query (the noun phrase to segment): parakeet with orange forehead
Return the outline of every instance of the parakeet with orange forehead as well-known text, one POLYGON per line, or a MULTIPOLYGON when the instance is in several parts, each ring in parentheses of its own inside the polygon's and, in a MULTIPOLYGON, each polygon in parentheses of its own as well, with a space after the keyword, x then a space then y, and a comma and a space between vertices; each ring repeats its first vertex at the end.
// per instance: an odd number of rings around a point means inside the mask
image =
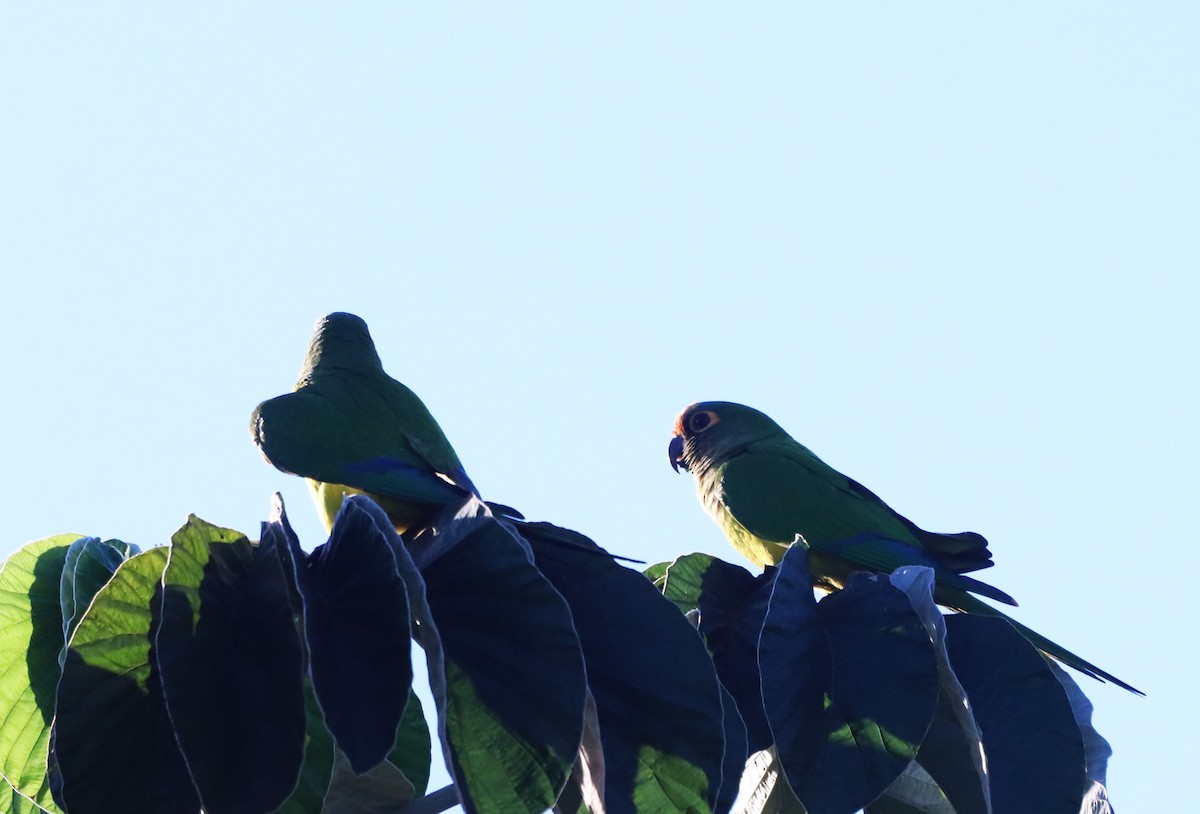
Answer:
POLYGON ((806 546, 815 585, 837 590, 854 570, 887 573, 905 565, 931 567, 935 578, 934 600, 955 610, 1005 618, 1039 649, 1082 672, 1141 694, 1133 687, 1024 626, 979 599, 976 594, 1013 606, 1017 603, 1005 592, 966 575, 993 565, 985 538, 973 532, 946 534, 925 531, 896 512, 865 487, 827 465, 762 412, 740 404, 714 401, 692 404, 678 416, 669 451, 672 467, 685 469, 694 476, 700 502, 736 549, 758 566, 776 565, 795 541, 806 546))

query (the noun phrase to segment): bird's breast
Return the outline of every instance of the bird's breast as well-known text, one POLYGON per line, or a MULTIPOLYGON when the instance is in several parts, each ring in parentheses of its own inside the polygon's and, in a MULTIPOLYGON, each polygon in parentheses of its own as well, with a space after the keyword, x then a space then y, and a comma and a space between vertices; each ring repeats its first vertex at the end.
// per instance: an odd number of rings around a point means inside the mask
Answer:
POLYGON ((706 512, 715 522, 735 549, 754 564, 761 567, 778 563, 782 558, 787 546, 760 538, 744 526, 728 508, 723 499, 721 475, 720 470, 709 470, 696 478, 699 499, 706 512))

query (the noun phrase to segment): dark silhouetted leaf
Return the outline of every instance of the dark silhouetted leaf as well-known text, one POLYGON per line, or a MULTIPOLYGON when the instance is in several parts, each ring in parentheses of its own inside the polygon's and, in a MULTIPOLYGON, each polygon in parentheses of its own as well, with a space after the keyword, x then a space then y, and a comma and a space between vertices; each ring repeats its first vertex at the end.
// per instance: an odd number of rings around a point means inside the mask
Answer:
POLYGON ((531 546, 537 567, 568 602, 584 655, 589 688, 595 700, 603 752, 605 784, 604 797, 607 814, 638 811, 668 812, 701 810, 715 803, 720 788, 724 739, 720 690, 711 660, 693 626, 643 575, 615 562, 587 536, 546 523, 517 523, 516 528, 531 546))
POLYGON ((362 773, 384 760, 392 749, 412 684, 411 641, 406 588, 398 573, 391 544, 357 502, 347 502, 337 516, 328 542, 307 556, 287 522, 280 497, 276 496, 270 521, 263 526, 262 537, 286 554, 302 601, 305 636, 313 685, 331 734, 353 770, 362 773))
MULTIPOLYGON (((298 783, 290 798, 273 814, 308 814, 322 811, 330 792, 334 774, 336 749, 311 685, 308 681, 305 686, 306 718, 305 756, 298 783)), ((413 694, 405 708, 394 747, 388 758, 386 773, 397 771, 402 773, 412 790, 404 792, 410 796, 393 800, 392 805, 397 808, 413 795, 424 794, 429 778, 431 746, 430 736, 419 699, 413 694)), ((357 798, 344 787, 338 792, 339 806, 357 798)), ((380 803, 375 810, 382 811, 387 810, 387 805, 380 803)))
POLYGON ((598 716, 594 699, 589 690, 585 699, 584 729, 579 751, 570 776, 553 809, 554 814, 607 814, 604 798, 605 777, 604 762, 604 751, 598 723, 598 716))
POLYGON ((167 562, 168 549, 155 547, 124 562, 95 597, 73 633, 58 689, 54 739, 57 762, 62 778, 61 798, 73 814, 195 814, 201 806, 182 758, 163 703, 152 648, 161 578, 167 562))
POLYGON ((906 767, 905 771, 890 784, 884 794, 879 797, 865 808, 865 814, 957 814, 956 810, 936 780, 918 762, 914 761, 906 767))
POLYGON ((669 565, 658 580, 665 597, 684 611, 699 610, 699 631, 711 654, 720 681, 732 696, 747 731, 748 751, 752 753, 768 747, 773 741, 762 703, 758 657, 758 644, 772 584, 774 568, 757 577, 745 569, 705 554, 693 553, 680 558, 669 565))
POLYGON ((777 570, 759 645, 763 700, 781 762, 792 787, 810 814, 851 814, 879 796, 909 766, 929 725, 938 700, 938 671, 933 642, 907 596, 884 576, 855 573, 844 588, 815 603, 805 547, 794 544, 786 553, 777 570))
POLYGON ((338 753, 327 793, 321 810, 322 814, 374 814, 380 811, 397 811, 414 797, 415 791, 413 785, 395 765, 385 759, 365 773, 356 773, 343 753, 338 753))
POLYGON ((980 730, 989 769, 994 814, 1026 812, 1077 814, 1087 785, 1083 740, 1066 693, 1044 657, 1005 620, 967 614, 947 616, 947 648, 954 671, 966 691, 980 730))
POLYGON ((964 690, 951 668, 946 650, 944 616, 933 600, 934 575, 931 569, 917 566, 899 568, 889 576, 892 583, 906 592, 936 645, 939 674, 939 692, 938 705, 929 728, 919 748, 915 762, 920 771, 912 766, 885 791, 884 795, 867 808, 867 814, 885 814, 895 809, 884 807, 887 800, 921 800, 929 811, 952 809, 951 814, 989 814, 989 785, 984 765, 981 737, 964 690), (940 809, 936 804, 939 794, 944 801, 940 809), (936 793, 929 788, 931 783, 937 787, 936 793))
MULTIPOLYGON (((7 558, 0 570, 0 718, 0 775, 18 794, 48 810, 56 810, 47 775, 50 727, 55 711, 55 691, 60 675, 60 657, 64 644, 60 591, 61 579, 70 546, 83 538, 78 535, 62 535, 27 544, 7 558)), ((0 801, 13 808, 22 803, 10 791, 0 795, 0 801)))
POLYGON ((288 798, 296 784, 302 762, 305 727, 302 650, 279 557, 269 537, 256 547, 239 533, 210 525, 194 517, 173 536, 168 564, 164 574, 161 620, 156 640, 156 655, 166 706, 190 772, 208 814, 255 814, 275 809, 288 798))
POLYGON ((722 762, 722 778, 719 792, 712 806, 714 814, 724 814, 732 809, 737 797, 746 762, 750 754, 747 745, 747 730, 737 710, 736 703, 731 694, 721 686, 724 739, 725 747, 722 762))
POLYGON ((1112 756, 1112 748, 1093 726, 1092 721, 1093 706, 1073 679, 1057 662, 1050 660, 1048 664, 1065 691, 1084 744, 1086 772, 1089 784, 1080 814, 1113 814, 1108 799, 1106 785, 1107 760, 1112 756))
POLYGON ((411 543, 412 559, 382 510, 362 496, 352 496, 347 502, 360 502, 394 546, 399 570, 407 585, 418 641, 426 651, 431 688, 437 705, 444 752, 465 811, 541 812, 553 806, 570 773, 582 739, 586 686, 582 655, 566 603, 534 566, 526 546, 474 499, 445 511, 411 543))

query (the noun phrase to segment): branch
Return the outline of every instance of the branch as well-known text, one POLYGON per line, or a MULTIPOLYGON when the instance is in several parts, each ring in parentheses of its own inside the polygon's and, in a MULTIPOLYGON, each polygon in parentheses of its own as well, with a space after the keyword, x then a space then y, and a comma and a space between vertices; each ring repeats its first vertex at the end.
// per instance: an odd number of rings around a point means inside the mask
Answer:
POLYGON ((449 809, 460 802, 455 786, 452 784, 412 801, 403 810, 403 814, 439 814, 449 809))

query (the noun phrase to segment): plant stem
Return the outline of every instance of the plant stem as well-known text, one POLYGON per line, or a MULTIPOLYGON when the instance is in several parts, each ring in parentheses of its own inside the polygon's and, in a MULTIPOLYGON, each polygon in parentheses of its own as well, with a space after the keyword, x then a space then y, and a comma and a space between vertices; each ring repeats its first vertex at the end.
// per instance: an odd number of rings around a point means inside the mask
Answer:
POLYGON ((403 814, 438 814, 447 810, 460 802, 455 786, 452 784, 412 801, 403 810, 403 814))

